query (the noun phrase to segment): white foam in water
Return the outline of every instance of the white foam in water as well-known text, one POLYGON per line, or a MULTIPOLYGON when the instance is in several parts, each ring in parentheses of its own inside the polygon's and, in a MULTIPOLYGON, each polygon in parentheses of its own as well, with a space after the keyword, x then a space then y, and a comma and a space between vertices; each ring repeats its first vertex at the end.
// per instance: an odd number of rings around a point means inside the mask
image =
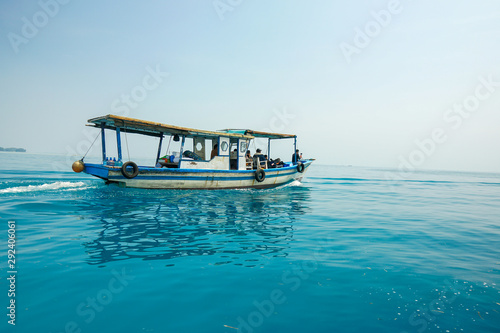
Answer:
POLYGON ((39 185, 35 185, 23 186, 8 188, 0 190, 0 194, 3 193, 18 193, 38 191, 52 190, 65 189, 76 189, 80 188, 86 184, 82 182, 54 182, 56 183, 51 183, 39 185))

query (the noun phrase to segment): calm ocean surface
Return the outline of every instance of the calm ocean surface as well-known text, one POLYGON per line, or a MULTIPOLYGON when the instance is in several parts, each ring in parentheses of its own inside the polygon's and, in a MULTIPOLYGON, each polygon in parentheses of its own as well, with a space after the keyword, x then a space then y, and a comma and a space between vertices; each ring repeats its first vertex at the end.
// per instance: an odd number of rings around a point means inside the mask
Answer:
POLYGON ((500 174, 425 171, 405 175, 399 181, 387 181, 388 169, 312 165, 302 183, 272 190, 180 191, 123 189, 107 186, 100 179, 56 168, 65 163, 66 157, 0 152, 1 285, 2 315, 0 332, 228 332, 500 332, 500 174), (16 326, 8 323, 7 220, 16 222, 16 326))

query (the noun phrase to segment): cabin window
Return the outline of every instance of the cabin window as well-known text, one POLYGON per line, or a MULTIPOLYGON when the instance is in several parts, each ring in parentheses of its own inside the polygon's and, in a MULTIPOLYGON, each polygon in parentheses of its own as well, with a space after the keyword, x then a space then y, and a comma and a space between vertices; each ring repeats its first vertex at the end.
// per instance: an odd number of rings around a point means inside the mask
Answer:
POLYGON ((219 156, 229 156, 230 140, 230 138, 228 137, 219 137, 218 140, 218 150, 219 156))
POLYGON ((240 153, 245 153, 247 149, 247 142, 243 141, 242 141, 240 145, 240 153))
POLYGON ((194 137, 193 140, 193 150, 195 154, 203 160, 207 159, 206 158, 206 142, 205 138, 201 137, 194 137))
POLYGON ((226 152, 228 150, 229 146, 227 142, 225 141, 224 140, 221 144, 221 148, 223 152, 226 152))

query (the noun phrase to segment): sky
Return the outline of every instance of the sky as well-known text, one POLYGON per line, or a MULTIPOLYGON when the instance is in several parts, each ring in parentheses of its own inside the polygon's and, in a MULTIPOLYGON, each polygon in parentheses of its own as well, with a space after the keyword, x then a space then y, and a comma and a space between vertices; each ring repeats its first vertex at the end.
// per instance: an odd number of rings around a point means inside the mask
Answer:
MULTIPOLYGON (((500 2, 492 0, 462 1, 391 0, 387 1, 260 0, 106 1, 52 0, 29 1, 0 0, 0 147, 25 147, 29 152, 66 154, 68 159, 85 154, 98 131, 84 126, 91 117, 112 114, 200 129, 245 128, 297 134, 299 148, 305 158, 316 158, 320 164, 384 167, 405 170, 426 169, 495 172, 500 171, 500 2)), ((155 155, 155 140, 130 137, 130 153, 155 155)), ((289 158, 291 148, 282 148, 283 141, 272 157, 289 158)))

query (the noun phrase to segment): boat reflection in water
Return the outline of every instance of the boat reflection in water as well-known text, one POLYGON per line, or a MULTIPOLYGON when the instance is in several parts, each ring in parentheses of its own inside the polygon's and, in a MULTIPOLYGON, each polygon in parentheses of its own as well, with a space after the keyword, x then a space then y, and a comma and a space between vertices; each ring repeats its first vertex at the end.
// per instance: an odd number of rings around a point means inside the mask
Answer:
POLYGON ((261 191, 250 190, 228 191, 157 191, 137 190, 133 192, 124 191, 119 200, 113 199, 105 205, 93 208, 93 218, 99 221, 97 238, 84 244, 89 257, 88 262, 94 265, 102 265, 111 261, 131 259, 156 260, 164 260, 187 256, 214 256, 208 262, 212 264, 231 264, 253 267, 266 258, 277 256, 287 256, 287 250, 293 237, 294 223, 299 216, 308 213, 310 196, 309 189, 304 186, 288 186, 280 189, 261 191), (95 217, 97 208, 99 212, 95 217))

